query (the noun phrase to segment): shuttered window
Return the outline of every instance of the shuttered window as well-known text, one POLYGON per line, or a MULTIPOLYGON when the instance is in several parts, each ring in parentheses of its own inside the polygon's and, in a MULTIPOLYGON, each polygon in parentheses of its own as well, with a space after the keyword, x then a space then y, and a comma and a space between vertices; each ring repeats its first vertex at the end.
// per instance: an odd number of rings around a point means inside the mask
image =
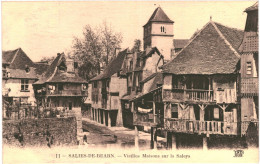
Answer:
POLYGON ((251 62, 247 62, 246 70, 247 69, 246 71, 248 75, 251 75, 252 73, 252 63, 251 62))

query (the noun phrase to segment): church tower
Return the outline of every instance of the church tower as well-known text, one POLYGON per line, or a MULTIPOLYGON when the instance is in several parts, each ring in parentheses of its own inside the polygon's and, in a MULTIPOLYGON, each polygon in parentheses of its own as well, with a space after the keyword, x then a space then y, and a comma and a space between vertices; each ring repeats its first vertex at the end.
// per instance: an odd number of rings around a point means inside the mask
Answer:
POLYGON ((173 24, 174 22, 170 19, 169 18, 162 9, 161 7, 158 7, 153 13, 147 23, 143 26, 144 30, 144 36, 143 40, 144 50, 148 47, 157 47, 157 48, 161 53, 164 57, 164 61, 169 61, 171 58, 171 51, 173 48, 173 24))

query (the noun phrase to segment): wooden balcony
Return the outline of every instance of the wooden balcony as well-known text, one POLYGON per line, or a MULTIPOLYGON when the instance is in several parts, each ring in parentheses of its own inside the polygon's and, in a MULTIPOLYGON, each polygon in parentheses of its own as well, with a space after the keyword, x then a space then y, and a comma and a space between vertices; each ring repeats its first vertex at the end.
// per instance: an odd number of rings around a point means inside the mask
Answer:
POLYGON ((193 133, 202 134, 210 134, 229 135, 237 135, 238 133, 238 123, 233 122, 213 121, 201 121, 183 120, 165 119, 165 124, 164 126, 165 130, 180 133, 188 133, 195 134, 193 133))
POLYGON ((174 89, 170 90, 168 89, 164 89, 163 94, 163 100, 168 100, 183 101, 187 101, 204 102, 212 102, 213 100, 213 90, 209 90, 193 89, 174 89))
POLYGON ((258 79, 257 77, 253 77, 251 78, 241 78, 241 94, 244 95, 249 95, 254 96, 258 95, 258 79))
POLYGON ((237 101, 236 90, 234 89, 219 89, 215 91, 211 90, 193 89, 171 89, 173 90, 168 89, 164 89, 163 94, 163 100, 165 101, 184 102, 186 101, 195 102, 221 103, 236 103, 237 101))
POLYGON ((154 115, 151 113, 143 113, 135 112, 137 113, 133 113, 133 124, 135 125, 146 126, 150 126, 154 127, 160 124, 161 121, 160 120, 158 116, 156 114, 154 118, 154 115))
POLYGON ((47 96, 87 96, 87 90, 48 90, 47 92, 47 96))

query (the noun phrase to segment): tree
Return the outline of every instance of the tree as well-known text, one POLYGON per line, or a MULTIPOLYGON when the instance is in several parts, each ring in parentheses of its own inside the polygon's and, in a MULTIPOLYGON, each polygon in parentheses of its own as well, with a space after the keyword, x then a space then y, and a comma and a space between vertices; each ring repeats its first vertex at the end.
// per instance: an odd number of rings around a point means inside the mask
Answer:
POLYGON ((120 33, 117 33, 112 30, 111 25, 109 28, 105 21, 102 26, 99 26, 99 28, 93 28, 89 25, 86 25, 83 30, 83 38, 74 37, 72 49, 71 56, 72 57, 82 62, 82 65, 79 66, 79 75, 84 78, 88 80, 100 73, 100 64, 105 62, 107 65, 109 61, 113 57, 115 48, 119 48, 122 41, 122 37, 120 33))
POLYGON ((42 57, 40 61, 41 62, 45 62, 52 63, 55 58, 55 56, 52 56, 48 57, 42 57))
POLYGON ((72 56, 73 54, 74 58, 84 63, 80 66, 79 71, 79 75, 84 78, 88 80, 95 75, 95 74, 100 73, 100 65, 102 53, 102 47, 99 33, 94 28, 93 30, 91 26, 87 25, 83 30, 83 34, 84 38, 80 39, 76 37, 74 37, 74 42, 72 47, 73 49, 72 56))
POLYGON ((135 39, 134 44, 134 45, 131 50, 133 52, 137 52, 141 51, 141 40, 139 39, 135 39))
POLYGON ((115 48, 119 48, 121 43, 122 43, 122 37, 121 33, 117 33, 113 31, 111 25, 109 27, 106 22, 103 22, 103 26, 99 29, 101 29, 101 34, 102 46, 104 53, 105 51, 106 57, 106 66, 109 62, 109 61, 114 55, 115 48))

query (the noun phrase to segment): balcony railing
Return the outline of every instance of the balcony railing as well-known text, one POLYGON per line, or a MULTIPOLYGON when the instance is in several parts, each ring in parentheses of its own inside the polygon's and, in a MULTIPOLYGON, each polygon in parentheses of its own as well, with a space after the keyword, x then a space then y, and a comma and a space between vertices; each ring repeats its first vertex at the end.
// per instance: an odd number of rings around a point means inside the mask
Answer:
POLYGON ((47 95, 50 96, 87 96, 87 90, 48 90, 47 95))
POLYGON ((174 89, 170 90, 168 89, 164 89, 163 99, 165 100, 169 100, 186 101, 205 101, 209 102, 213 101, 213 90, 209 90, 193 89, 174 89))
POLYGON ((241 94, 244 95, 258 95, 258 78, 256 77, 252 77, 254 78, 242 78, 241 81, 241 94))
POLYGON ((208 134, 212 134, 231 135, 237 135, 238 133, 238 128, 237 130, 238 124, 239 123, 233 122, 213 121, 199 121, 185 120, 181 120, 165 119, 165 126, 164 126, 167 131, 172 131, 182 133, 189 133, 208 134))

